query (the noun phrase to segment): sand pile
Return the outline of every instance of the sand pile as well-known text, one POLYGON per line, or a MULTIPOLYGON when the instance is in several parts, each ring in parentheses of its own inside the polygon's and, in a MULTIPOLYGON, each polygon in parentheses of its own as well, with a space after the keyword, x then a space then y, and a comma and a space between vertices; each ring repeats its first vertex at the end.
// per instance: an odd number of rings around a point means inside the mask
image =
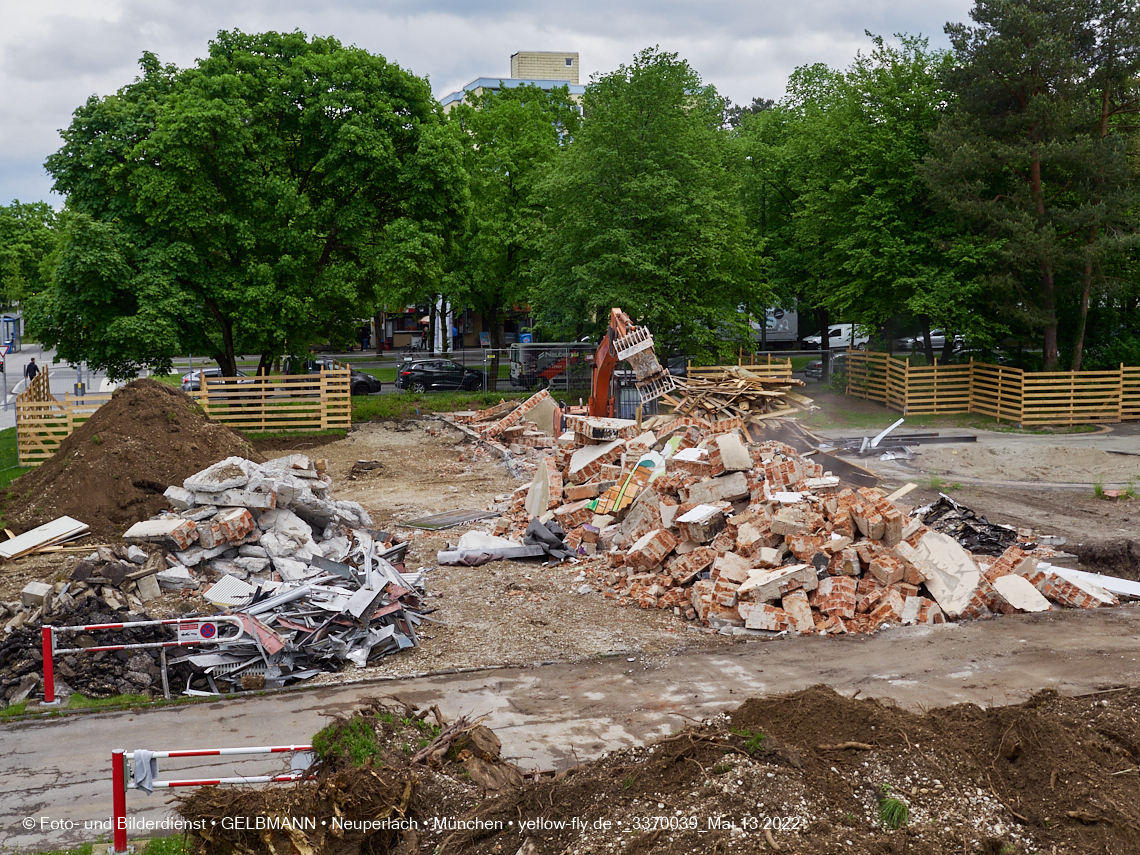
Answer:
POLYGON ((131 524, 148 518, 169 504, 162 494, 170 484, 181 484, 185 478, 229 456, 241 456, 257 462, 263 461, 243 435, 221 424, 207 420, 191 398, 179 390, 146 378, 132 382, 116 391, 111 399, 61 444, 57 454, 40 467, 13 482, 4 499, 4 516, 10 528, 22 532, 66 514, 88 524, 96 536, 119 536, 131 524))

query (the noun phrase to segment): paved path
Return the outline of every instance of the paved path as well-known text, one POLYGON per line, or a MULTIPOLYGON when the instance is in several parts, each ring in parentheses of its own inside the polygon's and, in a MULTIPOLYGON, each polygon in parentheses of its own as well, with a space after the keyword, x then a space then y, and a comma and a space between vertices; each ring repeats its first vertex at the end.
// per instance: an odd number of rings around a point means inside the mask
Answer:
MULTIPOLYGON (((70 846, 100 836, 83 825, 110 815, 109 757, 112 747, 169 749, 306 743, 331 715, 350 712, 362 697, 393 694, 417 706, 438 704, 445 715, 484 714, 503 742, 505 754, 526 768, 562 767, 672 731, 690 718, 706 717, 752 696, 787 692, 822 682, 845 694, 891 698, 913 710, 968 701, 986 705, 1015 703, 1046 687, 1074 695, 1140 681, 1140 606, 1086 612, 1057 612, 938 627, 916 627, 838 639, 810 637, 743 644, 727 652, 681 654, 652 660, 616 658, 592 662, 324 687, 194 706, 112 714, 83 715, 0 726, 0 741, 7 771, 0 783, 0 851, 70 846), (72 828, 39 826, 43 822, 73 823, 72 828), (34 830, 21 828, 25 817, 33 817, 34 830)), ((149 797, 133 791, 126 796, 130 816, 157 820, 169 814, 162 791, 149 797)), ((207 774, 200 761, 161 764, 161 777, 207 774)), ((268 771, 265 760, 252 760, 241 767, 247 775, 268 771)), ((234 774, 232 764, 208 774, 234 774)))

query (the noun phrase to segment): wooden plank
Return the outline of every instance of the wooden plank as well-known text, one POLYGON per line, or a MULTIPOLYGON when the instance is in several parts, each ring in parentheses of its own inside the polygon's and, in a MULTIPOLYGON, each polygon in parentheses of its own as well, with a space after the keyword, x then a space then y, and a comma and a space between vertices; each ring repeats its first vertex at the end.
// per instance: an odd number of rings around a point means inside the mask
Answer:
POLYGON ((89 530, 89 525, 67 516, 63 516, 0 544, 0 558, 13 559, 37 550, 42 547, 57 543, 89 530))

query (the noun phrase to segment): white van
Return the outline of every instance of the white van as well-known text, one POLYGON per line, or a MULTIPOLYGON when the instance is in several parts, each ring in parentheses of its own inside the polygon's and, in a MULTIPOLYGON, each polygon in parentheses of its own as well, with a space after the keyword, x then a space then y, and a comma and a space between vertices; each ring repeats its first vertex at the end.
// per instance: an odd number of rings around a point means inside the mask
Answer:
MULTIPOLYGON (((832 350, 844 350, 850 347, 862 350, 866 349, 869 339, 868 330, 862 326, 851 324, 832 324, 829 329, 829 345, 832 350)), ((821 348, 822 334, 804 337, 803 348, 817 350, 821 348)))

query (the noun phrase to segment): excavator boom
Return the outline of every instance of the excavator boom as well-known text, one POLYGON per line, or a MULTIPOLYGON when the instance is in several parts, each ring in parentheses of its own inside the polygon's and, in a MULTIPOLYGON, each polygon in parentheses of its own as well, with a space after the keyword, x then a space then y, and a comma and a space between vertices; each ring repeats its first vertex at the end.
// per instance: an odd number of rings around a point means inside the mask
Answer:
POLYGON ((647 328, 638 326, 619 308, 612 308, 609 327, 596 352, 589 410, 590 416, 613 417, 615 406, 610 391, 613 372, 619 362, 628 360, 633 368, 642 404, 655 399, 675 388, 674 378, 661 366, 655 355, 653 339, 647 328))

